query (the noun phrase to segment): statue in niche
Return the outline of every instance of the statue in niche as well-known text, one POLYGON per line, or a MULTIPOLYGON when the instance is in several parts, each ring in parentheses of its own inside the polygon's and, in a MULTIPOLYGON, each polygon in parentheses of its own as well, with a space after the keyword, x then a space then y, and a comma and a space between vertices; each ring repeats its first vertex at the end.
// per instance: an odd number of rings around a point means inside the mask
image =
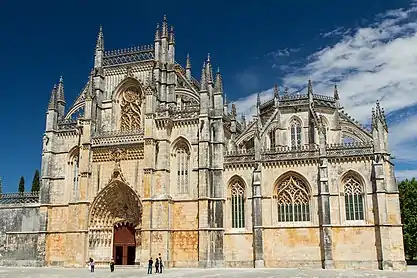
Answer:
POLYGON ((130 87, 123 92, 121 96, 121 122, 120 129, 124 131, 127 130, 135 130, 140 129, 141 125, 141 101, 138 89, 133 87, 130 87))

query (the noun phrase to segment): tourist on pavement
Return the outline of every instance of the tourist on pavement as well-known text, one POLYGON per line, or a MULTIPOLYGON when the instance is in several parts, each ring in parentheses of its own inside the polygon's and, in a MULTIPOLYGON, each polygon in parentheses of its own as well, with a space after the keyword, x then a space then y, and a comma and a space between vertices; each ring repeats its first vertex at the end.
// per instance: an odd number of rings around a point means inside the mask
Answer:
POLYGON ((114 267, 115 263, 113 257, 112 257, 110 261, 110 269, 112 273, 114 271, 114 267))
POLYGON ((152 274, 153 262, 152 257, 151 257, 148 262, 148 274, 152 274))
POLYGON ((162 273, 163 269, 163 264, 161 256, 161 253, 159 253, 159 273, 162 273))

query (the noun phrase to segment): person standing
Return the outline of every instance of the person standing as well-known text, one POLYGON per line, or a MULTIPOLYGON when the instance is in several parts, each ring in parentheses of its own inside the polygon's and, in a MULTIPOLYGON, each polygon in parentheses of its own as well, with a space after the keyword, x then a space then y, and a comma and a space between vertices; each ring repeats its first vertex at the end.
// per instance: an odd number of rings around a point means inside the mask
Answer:
POLYGON ((152 257, 151 257, 148 262, 148 274, 152 274, 153 262, 152 257))
POLYGON ((161 253, 159 253, 159 273, 162 273, 163 271, 163 262, 161 257, 161 253))
POLYGON ((155 273, 159 273, 159 260, 157 257, 155 260, 155 271, 156 269, 155 273))
POLYGON ((91 258, 90 257, 90 262, 91 272, 94 272, 95 268, 95 261, 91 258))
POLYGON ((111 258, 110 263, 110 268, 111 272, 114 272, 114 267, 115 263, 113 258, 111 258))

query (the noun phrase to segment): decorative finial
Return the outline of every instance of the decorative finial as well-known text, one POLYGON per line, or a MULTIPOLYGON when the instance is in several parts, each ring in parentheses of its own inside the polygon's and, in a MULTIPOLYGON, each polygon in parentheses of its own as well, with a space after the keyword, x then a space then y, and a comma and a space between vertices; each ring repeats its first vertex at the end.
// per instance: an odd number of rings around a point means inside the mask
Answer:
POLYGON ((170 31, 170 36, 169 43, 171 44, 175 44, 175 39, 174 28, 172 25, 170 31))
POLYGON ((312 95, 313 93, 313 91, 311 79, 309 79, 308 82, 308 95, 312 95))
POLYGON ((218 67, 216 75, 215 86, 216 92, 223 92, 223 86, 222 79, 220 71, 220 68, 218 67))
POLYGON ((55 110, 57 107, 57 99, 56 95, 57 91, 57 87, 55 83, 54 85, 51 93, 50 99, 48 105, 48 110, 55 110))
POLYGON ((189 53, 187 53, 186 62, 186 69, 191 69, 191 62, 189 53))
POLYGON ((159 23, 157 23, 156 28, 155 35, 155 39, 153 40, 158 41, 159 41, 161 37, 161 36, 159 28, 159 23))
POLYGON ((236 118, 237 112, 235 103, 232 104, 231 113, 234 119, 236 118))
POLYGON ((335 100, 339 100, 339 95, 337 86, 335 83, 334 88, 334 98, 335 100))
POLYGON ((102 25, 100 25, 98 37, 97 36, 96 50, 104 50, 104 45, 103 30, 102 25))
POLYGON ((274 84, 274 98, 279 98, 279 91, 278 84, 274 84))
POLYGON ((261 103, 260 96, 260 92, 258 92, 257 95, 257 106, 260 107, 261 103))
POLYGON ((167 18, 165 14, 164 17, 162 25, 162 38, 167 37, 168 35, 168 31, 167 18))
POLYGON ((200 88, 202 91, 207 89, 206 74, 206 65, 204 61, 202 69, 201 78, 200 82, 201 88, 200 88))
POLYGON ((208 53, 207 61, 206 66, 207 81, 208 83, 212 83, 213 81, 213 74, 212 67, 210 59, 210 53, 208 53))
POLYGON ((65 103, 64 86, 63 82, 63 78, 61 74, 59 81, 57 89, 56 98, 57 96, 57 102, 64 103, 65 103))
POLYGON ((284 91, 284 95, 287 96, 288 94, 288 92, 289 88, 287 87, 285 87, 284 91))

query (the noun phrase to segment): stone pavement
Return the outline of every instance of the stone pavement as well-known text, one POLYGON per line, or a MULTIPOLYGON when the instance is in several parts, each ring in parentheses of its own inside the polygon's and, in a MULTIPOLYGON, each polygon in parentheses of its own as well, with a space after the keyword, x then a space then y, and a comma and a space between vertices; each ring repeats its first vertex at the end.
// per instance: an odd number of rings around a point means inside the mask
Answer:
MULTIPOLYGON (((218 278, 222 277, 233 278, 253 278, 257 277, 261 278, 290 277, 310 278, 319 277, 369 277, 388 278, 417 277, 417 267, 413 266, 406 272, 380 271, 339 270, 324 270, 302 269, 207 269, 169 269, 162 274, 158 274, 157 276, 173 278, 177 277, 192 278, 196 277, 201 278, 218 278)), ((89 273, 87 268, 16 268, 0 267, 0 278, 6 277, 11 278, 44 278, 42 277, 54 278, 63 277, 61 278, 96 277, 104 278, 109 277, 132 278, 156 276, 155 274, 147 275, 146 269, 131 269, 127 268, 117 269, 112 273, 106 268, 98 268, 95 273, 89 273)))

